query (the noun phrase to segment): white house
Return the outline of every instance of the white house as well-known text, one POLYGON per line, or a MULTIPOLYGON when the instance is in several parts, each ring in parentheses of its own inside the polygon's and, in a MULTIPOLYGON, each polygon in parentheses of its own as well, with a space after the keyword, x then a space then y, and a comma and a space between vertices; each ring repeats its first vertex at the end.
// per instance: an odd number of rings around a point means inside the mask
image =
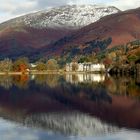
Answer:
POLYGON ((35 68, 37 65, 32 63, 30 64, 31 68, 35 68))
POLYGON ((73 67, 72 69, 74 63, 75 64, 78 66, 78 67, 76 71, 79 72, 96 72, 105 71, 105 65, 100 63, 95 64, 93 63, 88 62, 90 63, 77 63, 75 62, 73 63, 74 62, 66 64, 66 71, 68 72, 73 71, 73 67))
POLYGON ((67 63, 66 66, 66 71, 68 72, 72 71, 72 63, 67 63))
POLYGON ((93 71, 105 71, 105 65, 103 64, 98 64, 100 63, 96 64, 91 64, 91 66, 90 70, 93 71))
POLYGON ((78 63, 78 70, 76 71, 84 71, 84 67, 83 63, 78 63))

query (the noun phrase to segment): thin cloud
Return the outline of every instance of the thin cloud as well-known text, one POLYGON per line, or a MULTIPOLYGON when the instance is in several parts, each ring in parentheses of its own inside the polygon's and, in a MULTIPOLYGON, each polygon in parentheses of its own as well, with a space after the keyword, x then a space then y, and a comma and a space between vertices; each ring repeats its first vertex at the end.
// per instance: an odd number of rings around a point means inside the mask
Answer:
POLYGON ((115 0, 111 2, 107 2, 107 5, 112 5, 117 7, 122 10, 133 9, 139 7, 140 7, 140 0, 115 0))

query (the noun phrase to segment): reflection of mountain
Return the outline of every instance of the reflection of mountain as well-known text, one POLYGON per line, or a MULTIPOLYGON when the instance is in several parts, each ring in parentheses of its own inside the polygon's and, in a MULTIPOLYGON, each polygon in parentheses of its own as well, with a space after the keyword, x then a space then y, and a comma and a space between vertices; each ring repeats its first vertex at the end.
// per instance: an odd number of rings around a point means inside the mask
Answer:
POLYGON ((76 112, 67 112, 61 113, 63 112, 59 112, 57 113, 38 114, 34 114, 30 116, 26 117, 25 121, 24 119, 24 124, 28 126, 35 127, 39 128, 38 127, 46 129, 54 132, 58 132, 63 134, 63 135, 82 136, 88 136, 103 135, 106 133, 111 133, 117 131, 117 127, 113 127, 112 125, 107 125, 109 124, 104 123, 100 120, 85 114, 76 112))
MULTIPOLYGON (((47 83, 51 78, 53 79, 57 79, 51 77, 49 80, 45 79, 43 83, 37 84, 34 80, 30 81, 27 80, 28 88, 23 89, 19 88, 14 85, 8 90, 0 87, 0 116, 21 122, 23 122, 23 118, 30 118, 35 119, 34 118, 38 119, 38 116, 41 117, 40 114, 50 114, 53 112, 74 112, 75 110, 83 113, 80 115, 87 113, 96 118, 98 118, 103 121, 117 126, 131 128, 135 128, 140 129, 140 104, 139 100, 136 100, 130 96, 122 95, 118 94, 117 96, 113 93, 117 91, 116 87, 123 83, 117 77, 114 81, 110 77, 108 78, 106 77, 104 82, 100 83, 82 83, 74 84, 65 81, 63 77, 58 78, 58 84, 55 80, 53 80, 55 84, 48 85, 47 83), (111 96, 108 91, 112 92, 111 96)), ((27 79, 25 78, 11 78, 16 80, 27 79)), ((134 86, 132 81, 131 87, 135 87, 134 86)), ((26 85, 24 81, 22 85, 26 85)), ((121 87, 118 91, 119 92, 121 91, 121 87)), ((129 87, 130 82, 127 86, 129 87)), ((37 79, 42 79, 41 77, 37 79)), ((140 91, 139 89, 136 90, 140 91)), ((121 80, 124 81, 126 80, 121 80)))

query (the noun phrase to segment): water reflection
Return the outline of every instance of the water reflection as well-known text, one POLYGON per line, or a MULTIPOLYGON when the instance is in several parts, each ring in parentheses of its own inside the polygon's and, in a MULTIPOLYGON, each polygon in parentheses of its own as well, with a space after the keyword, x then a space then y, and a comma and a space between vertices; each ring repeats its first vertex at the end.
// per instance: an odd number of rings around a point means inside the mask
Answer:
POLYGON ((101 82, 104 82, 105 78, 105 75, 99 74, 66 74, 66 81, 72 83, 72 84, 77 83, 86 83, 99 82, 97 83, 101 82))
POLYGON ((89 87, 89 86, 95 89, 97 87, 101 88, 101 86, 105 87, 108 93, 109 92, 111 94, 128 96, 133 97, 138 99, 140 96, 140 76, 132 77, 125 77, 113 76, 98 74, 67 74, 63 76, 57 75, 13 75, 15 76, 1 75, 0 78, 0 86, 6 89, 9 89, 15 86, 21 89, 28 89, 31 82, 32 81, 33 81, 35 85, 44 86, 48 86, 52 88, 58 87, 59 86, 64 82, 66 81, 67 83, 74 84, 78 84, 78 86, 82 84, 83 84, 89 87))
POLYGON ((13 87, 14 86, 15 86, 22 89, 27 89, 28 88, 29 76, 27 75, 16 75, 12 76, 6 75, 0 75, 0 86, 6 89, 9 89, 13 87))
MULTIPOLYGON (((53 88, 60 84, 60 75, 53 75, 50 74, 46 75, 16 75, 12 76, 4 75, 0 76, 0 86, 5 87, 3 88, 9 89, 14 85, 18 87, 19 88, 28 88, 28 84, 29 80, 31 81, 35 81, 35 84, 43 86, 47 85, 53 88)), ((62 76, 66 81, 72 84, 77 83, 101 83, 105 81, 105 79, 106 75, 98 74, 67 74, 63 76, 62 76)))
POLYGON ((139 77, 126 77, 112 76, 96 74, 77 74, 72 75, 68 74, 69 75, 35 75, 1 76, 0 79, 0 116, 11 121, 15 123, 19 123, 27 127, 40 128, 46 132, 50 131, 56 135, 59 133, 62 135, 73 136, 93 136, 103 134, 109 134, 120 130, 125 128, 132 132, 131 128, 132 129, 140 129, 140 83, 139 77))
POLYGON ((59 77, 60 79, 59 75, 54 75, 48 74, 50 75, 34 75, 34 79, 36 84, 39 85, 43 86, 44 84, 44 86, 47 85, 53 88, 55 88, 58 84, 59 86, 59 77))
POLYGON ((133 131, 123 130, 114 134, 114 133, 110 135, 98 136, 93 136, 95 137, 89 136, 84 136, 80 137, 68 136, 68 137, 61 135, 57 134, 53 135, 53 133, 49 131, 47 132, 43 130, 39 129, 35 129, 24 127, 20 127, 22 126, 16 123, 13 123, 9 121, 5 120, 1 118, 0 119, 0 123, 1 125, 0 130, 0 134, 1 140, 47 140, 45 139, 50 140, 115 140, 139 140, 140 135, 138 131, 133 131))
POLYGON ((11 88, 13 84, 13 80, 11 76, 3 75, 1 75, 0 78, 0 86, 5 88, 6 89, 10 89, 11 88))
POLYGON ((140 97, 140 75, 139 77, 137 76, 138 77, 120 76, 122 77, 116 76, 112 76, 114 77, 110 77, 106 78, 106 81, 104 81, 108 84, 106 86, 108 90, 111 94, 120 95, 126 96, 133 97, 137 99, 139 99, 140 97))
POLYGON ((58 112, 56 113, 50 113, 44 114, 46 113, 40 114, 34 114, 30 116, 29 116, 24 120, 24 124, 28 126, 47 129, 48 131, 52 131, 58 133, 58 132, 64 135, 73 136, 96 136, 103 135, 109 133, 113 133, 119 130, 118 129, 118 128, 103 122, 100 120, 94 117, 89 116, 89 115, 78 112, 58 112))

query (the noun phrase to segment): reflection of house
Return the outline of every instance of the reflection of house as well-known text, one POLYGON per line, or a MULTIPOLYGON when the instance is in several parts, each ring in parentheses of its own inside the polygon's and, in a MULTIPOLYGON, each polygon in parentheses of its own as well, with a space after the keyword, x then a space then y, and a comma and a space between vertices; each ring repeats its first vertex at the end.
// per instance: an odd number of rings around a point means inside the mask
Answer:
POLYGON ((86 82, 84 83, 98 82, 96 83, 100 82, 104 82, 105 78, 105 75, 97 74, 84 74, 80 73, 82 74, 78 73, 80 74, 66 74, 66 81, 72 83, 81 83, 86 82))
POLYGON ((77 65, 77 67, 76 71, 79 72, 94 72, 98 71, 96 72, 101 71, 105 71, 105 66, 106 65, 102 64, 97 63, 99 64, 87 63, 77 63, 75 62, 73 63, 74 62, 66 64, 66 70, 67 72, 72 71, 73 71, 74 67, 73 69, 73 66, 77 65))

